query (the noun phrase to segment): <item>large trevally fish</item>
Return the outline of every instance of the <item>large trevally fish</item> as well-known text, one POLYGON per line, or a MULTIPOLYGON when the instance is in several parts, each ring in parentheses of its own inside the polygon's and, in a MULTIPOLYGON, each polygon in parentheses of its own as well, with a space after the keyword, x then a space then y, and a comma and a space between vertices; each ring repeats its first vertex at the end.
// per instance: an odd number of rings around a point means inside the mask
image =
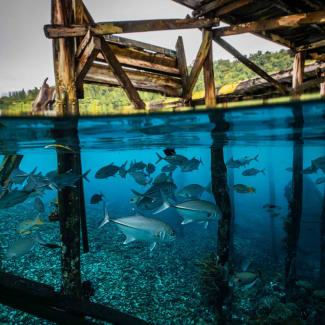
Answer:
POLYGON ((174 204, 169 203, 162 193, 163 200, 163 204, 158 210, 153 213, 156 214, 161 212, 170 207, 174 207, 183 219, 183 225, 193 222, 197 222, 204 223, 205 228, 207 228, 209 222, 215 220, 222 215, 220 208, 216 205, 208 201, 197 199, 186 201, 182 203, 174 204))
POLYGON ((140 215, 131 216, 115 219, 111 219, 105 206, 105 215, 104 219, 101 223, 98 228, 100 228, 109 222, 115 223, 119 229, 123 232, 126 238, 123 244, 127 244, 133 241, 138 240, 145 241, 150 243, 150 250, 153 250, 156 245, 157 241, 171 241, 175 239, 175 232, 170 225, 162 221, 156 219, 150 218, 140 215))

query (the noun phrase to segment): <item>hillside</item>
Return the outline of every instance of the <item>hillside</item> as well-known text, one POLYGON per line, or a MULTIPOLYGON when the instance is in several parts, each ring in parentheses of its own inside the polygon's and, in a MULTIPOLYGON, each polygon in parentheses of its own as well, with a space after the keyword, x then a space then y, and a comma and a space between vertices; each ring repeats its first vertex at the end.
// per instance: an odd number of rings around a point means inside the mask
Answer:
MULTIPOLYGON (((124 106, 131 105, 123 90, 119 88, 110 88, 91 85, 85 85, 85 98, 79 101, 80 105, 80 111, 83 113, 109 113, 124 106)), ((228 60, 218 60, 214 61, 215 87, 230 83, 236 82, 258 76, 237 60, 232 61, 228 60)), ((248 58, 259 66, 268 73, 277 72, 275 71, 290 69, 293 64, 293 59, 285 49, 280 51, 272 53, 268 52, 263 53, 260 51, 254 54, 249 55, 248 58)), ((30 111, 32 102, 34 101, 39 90, 35 88, 32 90, 10 91, 9 96, 0 98, 0 109, 6 109, 24 111, 30 111)), ((158 94, 144 92, 140 92, 141 98, 146 102, 161 100, 165 98, 158 94)), ((204 89, 202 72, 195 87, 194 91, 199 91, 204 89)))

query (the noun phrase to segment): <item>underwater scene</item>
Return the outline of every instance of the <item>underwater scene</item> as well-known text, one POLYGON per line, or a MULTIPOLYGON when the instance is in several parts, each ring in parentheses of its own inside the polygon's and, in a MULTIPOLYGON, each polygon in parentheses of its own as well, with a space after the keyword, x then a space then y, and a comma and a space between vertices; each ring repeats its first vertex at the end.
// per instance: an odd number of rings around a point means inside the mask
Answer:
MULTIPOLYGON (((75 119, 25 118, 0 118, 0 271, 49 285, 60 291, 61 283, 61 247, 58 211, 58 192, 74 188, 81 180, 83 185, 89 252, 84 254, 81 240, 81 277, 89 300, 137 317, 151 324, 325 324, 325 107, 324 102, 314 101, 253 108, 219 109, 179 113, 110 117, 106 116, 75 119), (70 170, 58 172, 58 157, 73 155, 80 150, 81 173, 70 170)), ((0 304, 0 322, 4 324, 52 324, 48 321, 0 304)))

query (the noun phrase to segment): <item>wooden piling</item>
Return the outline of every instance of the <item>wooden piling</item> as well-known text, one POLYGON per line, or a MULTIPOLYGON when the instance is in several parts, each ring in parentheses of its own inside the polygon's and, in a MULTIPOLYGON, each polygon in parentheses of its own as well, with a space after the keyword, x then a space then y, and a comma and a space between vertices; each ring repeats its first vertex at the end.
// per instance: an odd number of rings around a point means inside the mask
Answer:
POLYGON ((320 219, 320 272, 319 276, 320 282, 320 288, 325 289, 325 189, 324 187, 323 194, 323 198, 322 211, 320 219))
POLYGON ((303 190, 303 147, 302 134, 303 122, 302 107, 300 103, 293 106, 294 121, 292 124, 293 132, 293 170, 292 181, 291 198, 289 201, 289 211, 285 225, 285 231, 287 235, 285 241, 286 245, 285 268, 285 286, 289 297, 295 285, 296 277, 296 260, 298 243, 300 232, 300 227, 302 210, 303 190))
POLYGON ((295 56, 293 67, 292 82, 292 86, 294 93, 294 99, 299 99, 301 91, 297 88, 303 84, 303 78, 305 59, 305 53, 303 52, 297 52, 295 56))
POLYGON ((10 175, 12 171, 16 168, 18 168, 23 157, 23 155, 11 154, 5 156, 0 166, 0 185, 4 187, 5 187, 9 184, 10 180, 10 175))
POLYGON ((209 114, 210 122, 215 124, 215 128, 213 129, 211 134, 213 139, 213 143, 211 147, 211 168, 212 190, 216 203, 219 207, 222 213, 218 223, 217 250, 217 256, 218 264, 223 268, 225 276, 219 285, 220 293, 218 309, 222 320, 225 324, 231 321, 231 298, 230 300, 231 291, 229 287, 229 283, 231 271, 230 258, 232 231, 231 227, 233 223, 232 218, 232 213, 230 198, 227 183, 227 169, 224 160, 224 144, 227 140, 225 134, 229 127, 229 125, 225 120, 223 112, 214 112, 209 114), (220 136, 220 135, 224 134, 224 137, 220 136))

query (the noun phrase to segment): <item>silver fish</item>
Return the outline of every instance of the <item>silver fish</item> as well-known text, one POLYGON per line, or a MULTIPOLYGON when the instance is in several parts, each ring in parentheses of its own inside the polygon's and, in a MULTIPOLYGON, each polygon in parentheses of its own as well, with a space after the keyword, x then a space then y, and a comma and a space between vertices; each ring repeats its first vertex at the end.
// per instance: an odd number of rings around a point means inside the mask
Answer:
POLYGON ((193 159, 187 161, 181 165, 181 171, 184 172, 190 172, 198 169, 200 164, 203 163, 201 159, 199 160, 195 158, 191 158, 193 159))
POLYGON ((239 161, 238 160, 234 160, 232 156, 227 162, 226 165, 229 168, 239 168, 241 165, 239 161))
POLYGON ((140 215, 126 217, 122 218, 115 219, 111 219, 105 206, 105 215, 104 219, 101 223, 98 228, 100 228, 109 222, 115 223, 119 229, 123 232, 126 238, 123 244, 127 244, 133 241, 138 240, 145 241, 150 243, 150 250, 153 250, 157 242, 162 241, 171 241, 175 239, 175 232, 170 225, 162 221, 140 215))
POLYGON ((114 165, 112 162, 111 164, 103 167, 98 170, 95 175, 95 178, 100 179, 108 178, 109 177, 113 176, 119 171, 119 167, 114 165))
POLYGON ((52 183, 56 188, 57 189, 61 190, 62 189, 65 187, 75 187, 74 183, 75 184, 80 178, 83 178, 89 182, 89 180, 87 177, 87 176, 90 172, 90 170, 87 171, 83 174, 82 175, 73 173, 72 170, 68 170, 68 171, 62 174, 58 174, 52 179, 51 180, 52 183))
POLYGON ((192 184, 185 186, 182 190, 178 192, 178 196, 180 196, 184 198, 200 198, 204 191, 206 191, 211 194, 211 182, 205 187, 204 187, 198 184, 192 184))
POLYGON ((139 185, 143 185, 144 186, 151 183, 153 178, 147 179, 147 175, 142 171, 131 171, 129 173, 139 185))
POLYGON ((18 190, 16 189, 9 192, 7 192, 1 197, 0 202, 0 209, 5 209, 13 206, 20 203, 24 202, 28 197, 31 193, 30 191, 18 190))
POLYGON ((27 173, 17 168, 12 171, 10 175, 10 179, 12 183, 16 184, 20 184, 24 183, 24 182, 27 178, 28 177, 32 175, 36 172, 37 167, 35 167, 32 171, 31 173, 27 173))
POLYGON ((20 257, 27 253, 33 248, 35 241, 31 238, 21 238, 16 241, 10 243, 8 249, 6 253, 7 257, 11 258, 14 257, 20 257))
POLYGON ((156 163, 156 164, 160 162, 161 160, 165 160, 167 162, 172 165, 180 166, 186 163, 188 160, 185 156, 179 155, 178 154, 162 157, 158 154, 160 153, 156 153, 157 157, 158 155, 158 159, 156 163))
POLYGON ((265 169, 259 170, 255 168, 252 168, 248 169, 242 172, 242 175, 245 176, 254 176, 258 174, 259 173, 263 173, 264 176, 265 174, 265 169))
POLYGON ((155 167, 152 163, 148 163, 146 167, 146 171, 149 175, 155 172, 156 168, 155 167))
POLYGON ((187 224, 193 222, 197 222, 204 223, 206 229, 209 221, 213 221, 222 215, 221 211, 218 206, 208 201, 202 200, 196 199, 198 200, 192 200, 181 203, 175 204, 170 204, 163 195, 163 203, 161 207, 153 213, 155 214, 159 213, 170 207, 176 208, 177 212, 182 216, 184 220, 183 220, 182 224, 187 224))
POLYGON ((128 171, 128 173, 129 173, 142 170, 145 168, 146 168, 146 164, 141 161, 139 162, 133 161, 135 162, 131 162, 130 167, 128 171))
POLYGON ((162 167, 161 171, 165 173, 168 172, 173 172, 177 167, 177 165, 172 165, 168 164, 170 165, 166 165, 162 167))
POLYGON ((161 173, 157 175, 153 182, 153 184, 157 184, 167 182, 173 182, 171 171, 168 175, 165 173, 161 173))
POLYGON ((251 158, 250 158, 246 156, 245 157, 238 160, 241 166, 245 166, 249 164, 250 162, 254 160, 257 161, 258 161, 258 157, 259 155, 258 153, 255 157, 251 158))

